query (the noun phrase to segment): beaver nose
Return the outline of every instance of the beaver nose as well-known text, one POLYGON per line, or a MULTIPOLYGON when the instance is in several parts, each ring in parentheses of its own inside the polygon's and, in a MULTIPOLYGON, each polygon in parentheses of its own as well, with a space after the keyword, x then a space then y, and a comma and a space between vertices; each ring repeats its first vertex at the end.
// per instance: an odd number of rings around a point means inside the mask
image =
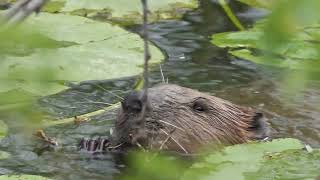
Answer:
POLYGON ((142 109, 141 92, 131 92, 131 93, 125 96, 123 101, 121 103, 123 110, 128 111, 140 112, 142 109))

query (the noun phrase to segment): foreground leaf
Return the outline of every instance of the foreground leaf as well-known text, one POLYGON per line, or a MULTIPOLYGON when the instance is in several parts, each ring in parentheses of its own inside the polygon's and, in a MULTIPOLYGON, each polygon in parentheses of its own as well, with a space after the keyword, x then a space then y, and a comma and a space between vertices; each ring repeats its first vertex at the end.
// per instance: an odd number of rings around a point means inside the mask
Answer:
POLYGON ((1 120, 0 121, 0 140, 7 135, 8 129, 7 125, 1 120))
POLYGON ((183 179, 245 179, 247 173, 259 171, 258 170, 265 165, 264 164, 269 159, 275 155, 285 151, 291 150, 295 150, 303 148, 303 146, 299 140, 293 139, 278 139, 270 142, 260 143, 245 144, 227 147, 222 151, 214 153, 206 157, 204 161, 197 163, 193 164, 192 168, 185 174, 183 179))

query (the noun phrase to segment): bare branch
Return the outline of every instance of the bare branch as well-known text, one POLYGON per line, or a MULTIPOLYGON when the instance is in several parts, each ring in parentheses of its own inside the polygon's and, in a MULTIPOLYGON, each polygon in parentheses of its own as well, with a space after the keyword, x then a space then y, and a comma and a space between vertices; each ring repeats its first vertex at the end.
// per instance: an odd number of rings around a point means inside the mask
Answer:
POLYGON ((2 20, 2 24, 10 25, 14 25, 18 24, 24 20, 30 15, 34 12, 39 12, 42 7, 49 1, 47 0, 20 0, 11 7, 4 16, 1 20, 2 20))
POLYGON ((144 70, 143 74, 144 80, 144 84, 142 96, 141 100, 143 105, 142 110, 141 117, 141 121, 143 125, 145 121, 145 113, 147 105, 148 97, 149 76, 148 67, 148 63, 151 57, 149 50, 148 39, 149 41, 147 22, 148 24, 148 7, 147 0, 141 0, 143 11, 143 31, 144 49, 144 70))

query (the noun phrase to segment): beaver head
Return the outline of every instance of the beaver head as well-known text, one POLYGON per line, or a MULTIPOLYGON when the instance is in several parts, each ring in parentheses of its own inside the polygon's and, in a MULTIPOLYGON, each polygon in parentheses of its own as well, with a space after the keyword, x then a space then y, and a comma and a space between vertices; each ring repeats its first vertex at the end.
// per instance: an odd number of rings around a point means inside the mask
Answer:
POLYGON ((230 145, 244 143, 253 140, 263 139, 267 137, 268 127, 262 113, 257 112, 251 108, 239 106, 225 100, 191 89, 171 84, 161 84, 149 89, 148 90, 148 100, 145 107, 145 117, 141 118, 143 106, 142 101, 142 92, 134 92, 126 96, 122 102, 115 125, 115 142, 130 145, 137 145, 152 149, 160 149, 185 153, 189 153, 196 152, 199 148, 205 145, 230 145))

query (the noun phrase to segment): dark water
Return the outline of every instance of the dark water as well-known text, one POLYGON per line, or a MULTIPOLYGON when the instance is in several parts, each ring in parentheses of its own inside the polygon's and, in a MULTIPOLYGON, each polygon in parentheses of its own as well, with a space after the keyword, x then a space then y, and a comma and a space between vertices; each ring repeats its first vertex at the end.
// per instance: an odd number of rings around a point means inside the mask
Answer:
MULTIPOLYGON (((314 147, 320 147, 320 81, 316 78, 307 82, 305 88, 299 93, 290 93, 284 84, 284 76, 287 72, 275 68, 256 65, 244 60, 238 59, 227 54, 227 50, 213 46, 209 41, 212 34, 220 32, 237 30, 229 20, 221 8, 214 1, 202 0, 199 9, 187 13, 182 20, 164 21, 149 25, 152 42, 160 48, 167 56, 162 65, 163 72, 169 82, 196 89, 227 99, 235 103, 258 108, 265 112, 270 120, 274 137, 293 137, 298 138, 314 147)), ((40 149, 41 145, 36 139, 28 137, 14 129, 11 129, 12 134, 1 142, 0 150, 12 152, 12 158, 0 162, 0 174, 16 172, 23 173, 43 175, 60 179, 110 179, 120 172, 122 165, 121 160, 117 156, 109 155, 94 156, 77 151, 76 145, 82 137, 91 137, 108 136, 115 115, 113 110, 109 114, 94 117, 91 122, 80 125, 60 125, 46 129, 47 134, 56 137, 63 147, 52 151, 44 151, 40 149)), ((120 100, 114 94, 122 96, 131 89, 135 82, 135 78, 114 80, 85 82, 65 92, 41 100, 41 104, 48 107, 50 113, 62 118, 85 113, 106 107, 106 102, 111 103, 120 100)), ((265 13, 234 2, 230 5, 243 24, 249 26, 265 13)), ((156 66, 151 73, 151 84, 162 82, 159 70, 156 66)), ((127 30, 139 33, 141 27, 132 27, 127 30)))

